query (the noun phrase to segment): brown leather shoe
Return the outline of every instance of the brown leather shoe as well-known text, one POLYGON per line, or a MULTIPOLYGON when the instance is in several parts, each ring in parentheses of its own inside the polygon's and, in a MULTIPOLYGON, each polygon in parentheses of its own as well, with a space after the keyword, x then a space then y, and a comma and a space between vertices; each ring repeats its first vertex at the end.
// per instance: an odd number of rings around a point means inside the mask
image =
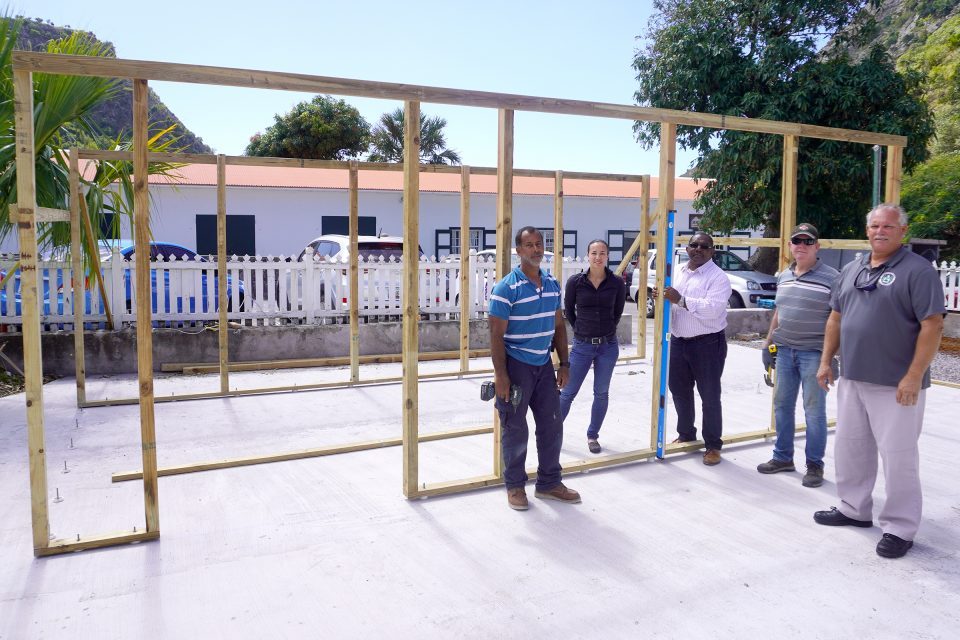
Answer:
POLYGON ((508 504, 513 510, 529 510, 529 503, 526 494, 525 489, 521 487, 519 487, 507 490, 508 504))
POLYGON ((692 442, 695 442, 695 440, 685 440, 680 438, 682 437, 678 437, 672 441, 671 444, 680 444, 692 442))
POLYGON ((705 465, 712 466, 721 463, 721 455, 719 450, 713 449, 707 449, 703 457, 703 462, 705 465))
POLYGON ((535 497, 545 499, 555 500, 571 504, 576 504, 581 502, 581 498, 578 492, 568 488, 561 483, 547 491, 535 490, 535 497))

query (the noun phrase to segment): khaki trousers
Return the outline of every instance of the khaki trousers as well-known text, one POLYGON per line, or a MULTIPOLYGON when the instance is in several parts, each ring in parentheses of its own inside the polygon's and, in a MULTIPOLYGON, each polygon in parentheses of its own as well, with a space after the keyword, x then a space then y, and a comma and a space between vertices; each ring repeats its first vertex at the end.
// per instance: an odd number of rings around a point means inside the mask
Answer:
POLYGON ((848 517, 859 520, 872 520, 873 502, 872 496, 878 469, 878 453, 883 463, 886 494, 886 500, 878 516, 878 522, 883 531, 907 540, 913 540, 918 529, 922 510, 918 441, 922 427, 926 391, 921 389, 916 406, 903 406, 896 402, 896 388, 841 378, 838 385, 838 413, 835 446, 835 468, 838 495, 841 501, 840 511, 848 517))

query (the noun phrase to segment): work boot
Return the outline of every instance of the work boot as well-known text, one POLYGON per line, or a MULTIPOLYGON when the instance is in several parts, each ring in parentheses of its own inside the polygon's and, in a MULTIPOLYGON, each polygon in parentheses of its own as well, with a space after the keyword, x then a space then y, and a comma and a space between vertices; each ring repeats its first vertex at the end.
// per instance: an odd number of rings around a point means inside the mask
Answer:
POLYGON ((602 449, 597 439, 595 438, 588 438, 588 447, 590 452, 596 454, 600 453, 602 449))
POLYGON ((572 504, 576 504, 581 502, 581 498, 579 493, 567 487, 561 483, 547 491, 535 490, 535 497, 542 499, 556 500, 562 502, 572 504))
POLYGON ((767 462, 759 464, 757 467, 757 471, 762 474, 771 474, 788 471, 791 472, 795 471, 795 466, 792 460, 788 461, 783 461, 772 459, 767 462))
POLYGON ((529 503, 526 494, 525 489, 521 487, 519 487, 507 490, 508 504, 513 510, 529 510, 529 503))
POLYGON ((715 449, 707 449, 703 456, 703 464, 708 466, 712 466, 721 463, 721 455, 719 450, 715 449))
POLYGON ((802 481, 802 485, 805 487, 820 487, 823 483, 824 468, 820 466, 812 464, 807 464, 807 469, 802 481))

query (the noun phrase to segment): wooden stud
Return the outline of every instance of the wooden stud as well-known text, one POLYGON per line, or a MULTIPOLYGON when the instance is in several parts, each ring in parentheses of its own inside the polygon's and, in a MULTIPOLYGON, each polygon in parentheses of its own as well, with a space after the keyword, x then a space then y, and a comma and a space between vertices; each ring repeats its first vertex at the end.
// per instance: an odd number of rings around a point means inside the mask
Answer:
POLYGON ((228 350, 229 328, 227 310, 228 305, 227 282, 228 273, 227 268, 226 219, 226 168, 225 157, 221 153, 217 158, 217 213, 218 289, 218 299, 219 303, 218 316, 218 346, 220 387, 222 392, 229 392, 229 357, 228 350))
POLYGON ((783 138, 782 180, 781 199, 780 238, 779 265, 778 271, 782 271, 790 264, 791 254, 788 246, 790 238, 790 232, 797 223, 797 182, 799 142, 797 136, 788 135, 783 138))
POLYGON ((470 167, 464 164, 461 168, 460 205, 461 218, 460 223, 460 260, 459 283, 460 325, 460 371, 464 373, 469 371, 469 354, 471 303, 470 275, 471 271, 470 240, 470 167))
POLYGON ((563 237, 564 232, 563 217, 563 208, 564 204, 563 197, 563 170, 558 170, 555 175, 554 196, 554 219, 553 266, 554 276, 559 282, 561 287, 564 287, 563 272, 563 237))
POLYGON ((418 363, 419 341, 419 254, 418 247, 419 227, 419 190, 420 102, 406 101, 404 107, 404 181, 403 204, 404 239, 403 252, 403 284, 402 288, 403 304, 402 332, 403 374, 402 434, 403 444, 403 492, 409 498, 416 496, 418 483, 418 363))
POLYGON ((651 448, 656 449, 659 399, 661 391, 661 370, 665 365, 662 361, 663 353, 658 342, 663 328, 663 302, 662 291, 664 287, 667 259, 673 261, 673 248, 666 246, 666 226, 667 212, 674 209, 675 203, 676 124, 661 122, 660 162, 659 169, 658 221, 656 268, 657 274, 656 287, 661 293, 656 302, 654 338, 655 342, 652 377, 650 436, 651 448))
MULTIPOLYGON (((221 469, 319 457, 398 446, 402 445, 402 438, 392 438, 358 442, 268 455, 244 457, 208 462, 186 464, 160 468, 157 473, 161 476, 168 476, 221 469)), ((469 436, 488 434, 492 432, 492 426, 479 426, 419 435, 418 442, 430 442, 469 436)), ((112 476, 112 482, 117 483, 142 478, 142 471, 115 472, 112 476)))
MULTIPOLYGON (((38 206, 34 208, 33 222, 71 222, 70 211, 66 210, 38 206)), ((18 208, 16 204, 11 204, 8 208, 8 215, 10 224, 15 224, 19 221, 18 214, 18 208)))
POLYGON ((147 146, 148 134, 148 89, 146 80, 136 78, 133 82, 133 138, 135 262, 137 319, 136 324, 142 455, 144 472, 143 479, 146 527, 148 532, 159 531, 159 519, 153 377, 152 303, 151 299, 149 207, 147 146))
POLYGON ((650 219, 650 192, 651 184, 649 175, 645 175, 642 185, 640 225, 639 232, 640 244, 636 269, 640 270, 633 277, 639 277, 639 282, 637 302, 638 306, 637 317, 637 333, 638 337, 637 354, 641 359, 646 357, 647 318, 646 309, 647 298, 646 291, 646 286, 648 275, 650 219))
MULTIPOLYGON (((513 226, 512 222, 514 138, 514 114, 512 110, 500 109, 498 116, 498 164, 497 187, 496 258, 496 278, 499 283, 512 269, 513 226)), ((493 474, 498 478, 502 477, 503 469, 501 442, 501 426, 499 412, 493 409, 493 474)))
POLYGON ((357 161, 350 161, 348 172, 349 176, 349 204, 348 208, 349 214, 348 228, 350 249, 349 282, 350 364, 350 378, 353 383, 359 381, 359 358, 360 350, 359 327, 359 271, 358 264, 360 259, 358 239, 359 227, 359 213, 358 196, 359 190, 357 161))
MULTIPOLYGON (((270 370, 293 368, 326 367, 350 365, 350 355, 314 358, 235 362, 230 364, 230 371, 247 371, 270 370)), ((192 362, 190 363, 165 363, 161 365, 161 372, 184 372, 189 374, 212 373, 218 371, 217 363, 192 362)), ((393 363, 402 361, 402 353, 359 356, 360 364, 368 364, 393 363)), ((448 351, 423 352, 419 354, 419 361, 430 361, 456 359, 459 355, 459 351, 448 351)), ((489 356, 490 349, 470 349, 467 355, 471 358, 489 356)), ((453 373, 464 373, 459 371, 453 373)))
POLYGON ((27 71, 14 71, 13 75, 17 195, 19 247, 20 255, 23 350, 31 503, 33 546, 36 556, 49 545, 49 529, 43 405, 43 379, 38 291, 39 287, 37 237, 35 218, 36 199, 35 188, 35 161, 32 74, 27 71))
POLYGON ((267 71, 94 57, 15 51, 12 55, 13 69, 70 75, 123 78, 294 91, 313 94, 328 93, 337 95, 493 108, 501 110, 553 113, 657 122, 720 129, 799 136, 871 144, 906 146, 907 140, 903 136, 743 117, 564 99, 476 91, 267 71))
MULTIPOLYGON (((71 294, 73 302, 74 320, 74 351, 77 403, 78 407, 86 402, 85 383, 85 357, 84 324, 86 281, 82 258, 80 209, 79 201, 82 196, 79 183, 79 167, 78 148, 70 148, 69 156, 70 223, 72 276, 71 283, 71 294)), ((91 255, 91 262, 96 256, 91 255)))
POLYGON ((885 202, 899 204, 900 200, 902 169, 903 146, 897 145, 888 145, 887 150, 886 176, 885 185, 885 202))
POLYGON ((45 557, 101 548, 123 544, 130 544, 155 540, 159 538, 159 531, 143 531, 141 532, 127 532, 91 537, 82 537, 77 540, 69 540, 59 539, 51 541, 48 547, 38 550, 36 556, 45 557))

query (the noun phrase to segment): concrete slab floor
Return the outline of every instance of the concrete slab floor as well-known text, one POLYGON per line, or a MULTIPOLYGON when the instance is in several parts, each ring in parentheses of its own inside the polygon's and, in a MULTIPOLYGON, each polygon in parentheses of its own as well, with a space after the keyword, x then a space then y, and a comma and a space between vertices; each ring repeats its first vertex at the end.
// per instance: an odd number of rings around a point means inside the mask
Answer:
MULTIPOLYGON (((583 505, 569 506, 533 499, 528 513, 509 510, 502 487, 410 502, 401 493, 401 450, 396 448, 160 478, 161 540, 43 559, 32 557, 25 417, 22 394, 0 401, 0 638, 450 638, 608 637, 953 638, 960 619, 960 590, 957 408, 960 390, 936 386, 930 390, 921 449, 925 496, 924 519, 915 547, 903 560, 884 560, 874 553, 880 529, 826 528, 813 523, 812 512, 836 504, 831 436, 824 487, 802 488, 799 472, 761 476, 754 467, 770 457, 772 442, 727 446, 722 464, 707 468, 694 453, 567 477, 568 484, 583 494, 583 505)), ((400 436, 401 387, 384 386, 156 404, 159 461, 162 466, 400 436)), ((137 406, 76 410, 74 380, 62 379, 44 386, 51 529, 59 538, 143 528, 142 490, 139 482, 110 483, 110 473, 140 468, 137 406)), ((649 361, 617 366, 601 442, 610 454, 649 445, 649 361)), ((757 430, 769 423, 770 399, 756 350, 731 344, 723 382, 725 433, 757 430)), ((479 400, 481 377, 421 383, 419 391, 421 432, 490 424, 492 406, 479 400)), ((420 453, 420 481, 432 482, 490 473, 492 461, 491 435, 423 444, 420 453)), ((348 379, 348 368, 233 374, 232 388, 348 379)), ((587 379, 567 421, 563 460, 588 459, 584 433, 590 410, 591 378, 587 379)), ((166 376, 157 381, 158 394, 218 388, 217 376, 166 376)), ((134 393, 134 375, 90 379, 88 397, 134 393)), ((363 367, 362 377, 400 375, 400 364, 363 367)), ((422 363, 421 372, 454 369, 457 363, 422 363)), ((874 496, 883 501, 882 476, 874 496)))

